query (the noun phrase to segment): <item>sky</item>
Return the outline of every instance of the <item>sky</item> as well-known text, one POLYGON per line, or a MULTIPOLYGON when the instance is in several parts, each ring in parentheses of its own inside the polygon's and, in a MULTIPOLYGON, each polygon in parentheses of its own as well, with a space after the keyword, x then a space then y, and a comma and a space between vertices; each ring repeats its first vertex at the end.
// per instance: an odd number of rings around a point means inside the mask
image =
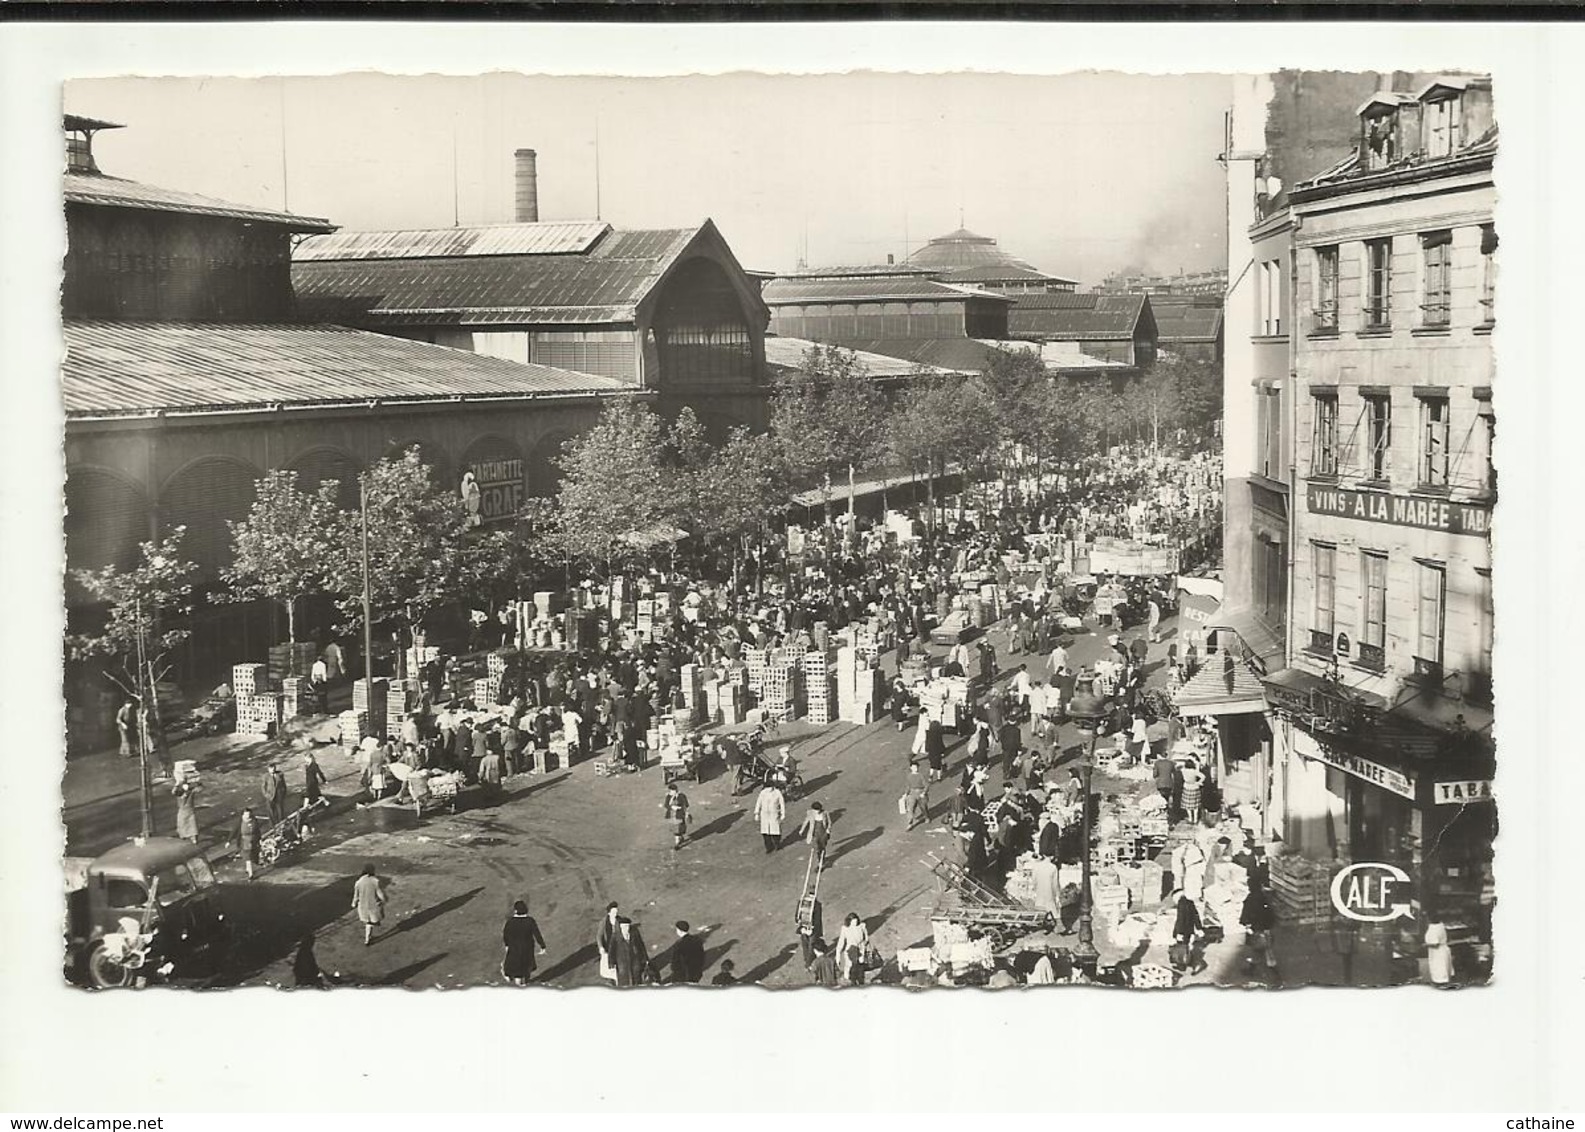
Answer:
POLYGON ((734 75, 667 78, 557 77, 496 73, 468 77, 379 75, 248 79, 126 78, 71 81, 64 96, 67 110, 128 125, 99 135, 94 151, 103 172, 226 199, 325 217, 349 230, 510 222, 514 149, 537 149, 541 219, 601 218, 619 227, 682 227, 713 218, 746 268, 779 271, 797 266, 885 262, 963 225, 1046 271, 1092 284, 1115 271, 1177 272, 1224 266, 1223 114, 1231 97, 1227 76, 1137 76, 1103 72, 1040 77, 980 73, 908 75, 857 72, 843 75, 734 75))

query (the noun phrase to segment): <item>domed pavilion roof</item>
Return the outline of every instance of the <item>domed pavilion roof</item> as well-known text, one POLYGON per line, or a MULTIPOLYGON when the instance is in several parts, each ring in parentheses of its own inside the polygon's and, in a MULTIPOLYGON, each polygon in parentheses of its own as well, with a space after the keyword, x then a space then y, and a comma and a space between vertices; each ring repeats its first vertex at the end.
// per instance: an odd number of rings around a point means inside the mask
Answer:
POLYGON ((1011 255, 999 248, 995 239, 961 228, 946 235, 935 237, 908 257, 908 263, 948 271, 963 269, 991 267, 1012 267, 1030 271, 1036 270, 1032 265, 1011 255))

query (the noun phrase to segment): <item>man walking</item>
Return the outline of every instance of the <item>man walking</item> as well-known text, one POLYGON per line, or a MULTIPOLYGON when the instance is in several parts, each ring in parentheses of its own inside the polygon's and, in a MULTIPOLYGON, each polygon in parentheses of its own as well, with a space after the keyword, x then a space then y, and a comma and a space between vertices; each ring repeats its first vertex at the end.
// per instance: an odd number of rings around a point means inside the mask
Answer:
POLYGON ((929 817, 929 800, 928 795, 929 781, 921 772, 917 762, 911 762, 905 790, 905 795, 908 823, 906 828, 909 832, 918 825, 927 824, 929 817))
POLYGON ((763 787, 756 800, 755 807, 755 814, 758 821, 766 853, 771 853, 780 847, 782 832, 782 823, 786 815, 785 801, 781 792, 772 784, 768 784, 763 787))
POLYGON ((670 982, 674 984, 697 984, 702 980, 705 963, 705 954, 702 939, 692 934, 688 921, 678 920, 674 926, 678 937, 671 954, 670 965, 670 982))
POLYGON ((285 820, 287 813, 287 785, 278 764, 273 763, 266 769, 261 788, 261 792, 265 802, 271 826, 278 825, 285 820))

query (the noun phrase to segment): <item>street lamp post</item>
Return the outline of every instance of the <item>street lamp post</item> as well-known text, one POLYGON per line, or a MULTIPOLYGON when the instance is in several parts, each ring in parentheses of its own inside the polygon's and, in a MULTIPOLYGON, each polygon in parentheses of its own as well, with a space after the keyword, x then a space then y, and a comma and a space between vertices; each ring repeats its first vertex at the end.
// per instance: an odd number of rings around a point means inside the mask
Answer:
POLYGON ((1075 965, 1093 978, 1099 955, 1093 940, 1091 885, 1091 815, 1092 779, 1095 749, 1101 724, 1109 713, 1109 703, 1094 693, 1092 677, 1080 684, 1068 708, 1068 715, 1089 738, 1081 766, 1082 802, 1081 819, 1081 878, 1079 940, 1072 957, 1075 965))

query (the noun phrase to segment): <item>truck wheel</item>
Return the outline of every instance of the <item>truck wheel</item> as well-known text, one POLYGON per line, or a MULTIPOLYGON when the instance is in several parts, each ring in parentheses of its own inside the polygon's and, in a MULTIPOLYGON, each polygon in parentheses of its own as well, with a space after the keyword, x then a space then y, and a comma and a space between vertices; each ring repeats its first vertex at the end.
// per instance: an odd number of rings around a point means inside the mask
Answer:
POLYGON ((96 945, 88 955, 85 966, 89 985, 96 988, 126 987, 132 985, 135 979, 135 970, 110 957, 104 945, 101 943, 96 945))

